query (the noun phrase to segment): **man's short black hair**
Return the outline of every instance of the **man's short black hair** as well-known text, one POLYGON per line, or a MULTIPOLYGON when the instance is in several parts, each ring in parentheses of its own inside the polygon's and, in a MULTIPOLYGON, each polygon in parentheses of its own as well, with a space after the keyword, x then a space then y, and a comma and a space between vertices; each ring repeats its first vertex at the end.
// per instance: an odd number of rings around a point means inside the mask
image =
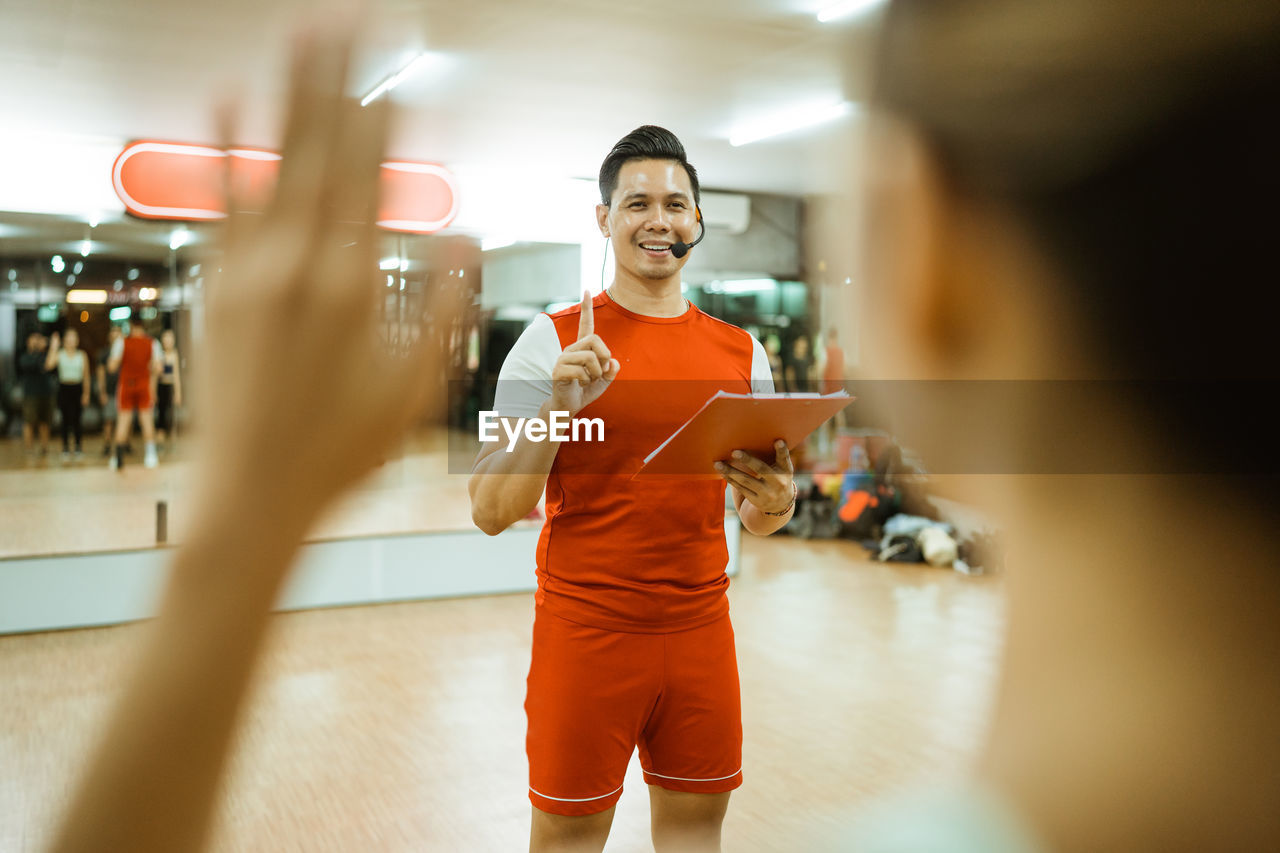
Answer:
POLYGON ((599 174, 599 187, 603 204, 609 205, 618 182, 618 177, 621 167, 629 161, 651 159, 675 161, 684 167, 689 177, 696 204, 700 205, 700 188, 696 170, 688 161, 684 146, 671 131, 658 126, 644 125, 630 132, 615 145, 603 162, 599 174))

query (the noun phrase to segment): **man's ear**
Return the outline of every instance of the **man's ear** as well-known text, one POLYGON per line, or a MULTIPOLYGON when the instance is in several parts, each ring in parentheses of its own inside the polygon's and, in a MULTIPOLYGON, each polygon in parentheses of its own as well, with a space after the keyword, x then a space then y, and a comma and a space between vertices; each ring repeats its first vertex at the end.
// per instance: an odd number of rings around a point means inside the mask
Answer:
POLYGON ((596 214, 598 226, 602 235, 606 237, 610 236, 608 224, 608 217, 610 210, 610 206, 603 204, 596 205, 596 214))

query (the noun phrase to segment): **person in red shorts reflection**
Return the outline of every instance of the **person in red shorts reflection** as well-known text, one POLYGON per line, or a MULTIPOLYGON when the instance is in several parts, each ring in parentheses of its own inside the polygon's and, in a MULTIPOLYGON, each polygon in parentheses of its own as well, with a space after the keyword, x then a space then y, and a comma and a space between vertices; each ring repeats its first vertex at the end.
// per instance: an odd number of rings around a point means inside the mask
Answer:
POLYGON ((130 322, 128 335, 115 341, 108 360, 108 372, 118 372, 117 391, 117 414, 115 438, 116 450, 109 463, 113 471, 123 465, 122 450, 132 428, 133 415, 136 411, 142 430, 145 443, 144 466, 153 469, 158 463, 155 443, 152 388, 154 377, 158 374, 163 356, 159 343, 147 335, 143 326, 135 320, 130 322))
MULTIPOLYGON (((830 326, 827 331, 819 367, 822 377, 821 392, 825 394, 835 393, 845 388, 845 353, 838 340, 838 330, 836 326, 830 326)), ((841 411, 825 426, 833 440, 839 428, 847 425, 847 412, 841 411)))
POLYGON ((546 490, 546 520, 537 551, 538 591, 526 706, 532 816, 531 851, 603 849, 631 755, 636 749, 650 790, 653 841, 657 850, 717 850, 730 792, 742 784, 742 732, 738 670, 726 594, 725 487, 731 485, 738 514, 747 530, 765 536, 784 526, 794 508, 793 470, 784 443, 770 462, 739 453, 717 465, 723 479, 632 480, 644 457, 698 410, 714 391, 773 391, 768 355, 750 333, 702 313, 681 296, 681 270, 688 254, 675 244, 695 241, 701 228, 697 176, 677 138, 665 129, 646 125, 620 140, 602 164, 597 221, 616 256, 614 284, 604 292, 558 313, 538 315, 504 361, 494 407, 504 421, 534 417, 547 421, 553 411, 603 421, 603 440, 556 443, 520 438, 509 452, 496 442, 481 450, 469 485, 474 521, 492 536, 526 515, 546 490))

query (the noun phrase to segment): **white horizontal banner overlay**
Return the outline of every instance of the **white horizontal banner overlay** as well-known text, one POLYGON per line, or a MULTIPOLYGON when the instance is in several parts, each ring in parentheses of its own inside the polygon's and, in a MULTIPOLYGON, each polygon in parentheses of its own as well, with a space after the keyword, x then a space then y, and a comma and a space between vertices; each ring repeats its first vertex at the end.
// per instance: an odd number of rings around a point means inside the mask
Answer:
POLYGON ((489 443, 503 440, 504 433, 506 441, 506 452, 512 452, 522 435, 530 442, 604 441, 604 421, 599 418, 571 418, 568 411, 552 411, 548 419, 533 417, 501 418, 497 411, 483 411, 479 413, 478 437, 481 442, 489 443))

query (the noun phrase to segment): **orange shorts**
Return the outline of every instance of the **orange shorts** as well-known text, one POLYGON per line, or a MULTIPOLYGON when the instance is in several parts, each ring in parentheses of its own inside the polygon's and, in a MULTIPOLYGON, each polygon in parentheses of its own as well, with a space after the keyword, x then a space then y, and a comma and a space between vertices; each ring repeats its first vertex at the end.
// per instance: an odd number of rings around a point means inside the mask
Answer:
POLYGON ((538 606, 533 631, 533 648, 525 707, 528 718, 527 749, 530 767, 530 799, 537 809, 558 815, 577 816, 602 812, 618 802, 631 753, 637 746, 646 783, 677 792, 723 793, 742 785, 742 739, 740 690, 733 631, 728 614, 707 625, 668 634, 623 633, 589 627, 563 619, 538 606))
POLYGON ((132 410, 143 411, 152 409, 152 402, 149 377, 128 377, 120 376, 117 394, 117 406, 119 413, 132 410))

